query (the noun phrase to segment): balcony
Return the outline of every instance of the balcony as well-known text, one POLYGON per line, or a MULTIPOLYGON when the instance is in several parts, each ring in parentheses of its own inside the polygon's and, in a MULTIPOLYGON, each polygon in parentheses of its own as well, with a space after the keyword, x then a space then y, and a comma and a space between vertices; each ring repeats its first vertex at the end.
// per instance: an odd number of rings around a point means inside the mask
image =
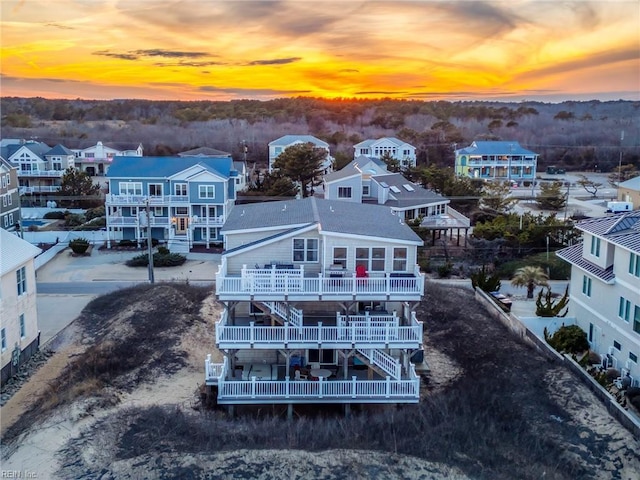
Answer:
POLYGON ((187 204, 191 202, 188 196, 177 196, 173 195, 165 196, 154 196, 132 195, 124 195, 108 194, 106 197, 106 205, 125 205, 141 206, 145 205, 148 199, 150 206, 165 206, 176 203, 181 204, 187 204))
POLYGON ((31 170, 27 171, 23 170, 18 170, 18 177, 31 177, 29 178, 38 177, 57 178, 61 178, 64 173, 64 170, 31 170))
POLYGON ((259 404, 346 403, 418 403, 420 398, 420 379, 416 374, 414 366, 410 365, 406 378, 395 380, 389 376, 379 380, 366 380, 354 375, 347 379, 320 378, 319 380, 293 380, 287 376, 282 380, 259 380, 255 377, 245 380, 228 379, 229 367, 226 357, 222 364, 212 363, 210 354, 205 361, 205 380, 207 385, 218 385, 218 404, 259 404))
POLYGON ((35 186, 31 187, 23 186, 19 186, 19 194, 21 195, 25 194, 40 193, 51 193, 59 191, 60 186, 35 186))
MULTIPOLYGON (((142 223, 138 217, 132 217, 112 216, 108 218, 108 225, 112 227, 135 227, 137 226, 146 228, 146 217, 142 223)), ((149 219, 152 227, 167 227, 170 223, 168 217, 152 217, 149 219)))
POLYGON ((395 315, 353 315, 345 316, 337 313, 336 326, 324 325, 321 321, 315 325, 299 326, 289 323, 279 326, 269 326, 257 325, 253 322, 242 326, 231 326, 227 324, 227 312, 224 311, 215 326, 216 344, 219 349, 340 349, 362 348, 367 349, 400 349, 404 348, 417 349, 422 346, 423 327, 422 322, 417 321, 414 312, 409 325, 400 325, 399 318, 395 315))
POLYGON ((198 227, 223 227, 225 220, 225 216, 209 217, 201 217, 195 216, 191 218, 191 226, 198 227))
POLYGON ((220 301, 244 300, 273 301, 324 301, 373 300, 400 301, 419 301, 424 293, 424 276, 415 265, 413 273, 384 273, 366 278, 346 277, 337 277, 331 273, 306 274, 303 266, 296 268, 277 269, 276 267, 262 269, 258 268, 249 269, 244 265, 239 275, 234 275, 226 273, 226 263, 224 259, 216 275, 216 293, 220 301))

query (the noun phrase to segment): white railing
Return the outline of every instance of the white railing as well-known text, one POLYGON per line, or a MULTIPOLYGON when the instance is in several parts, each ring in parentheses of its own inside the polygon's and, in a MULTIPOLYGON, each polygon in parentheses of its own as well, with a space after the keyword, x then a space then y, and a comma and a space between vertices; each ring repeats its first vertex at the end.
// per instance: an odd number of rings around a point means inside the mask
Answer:
POLYGON ((387 273, 380 277, 360 278, 351 277, 347 278, 335 278, 319 273, 317 277, 305 277, 303 268, 295 269, 248 269, 244 265, 239 276, 226 276, 222 263, 216 275, 216 292, 218 296, 228 297, 235 296, 241 297, 257 295, 261 296, 298 294, 298 296, 315 296, 344 297, 360 295, 372 297, 382 295, 389 297, 395 295, 401 298, 403 295, 420 296, 424 293, 424 277, 416 266, 413 274, 409 274, 405 277, 392 273, 387 273))
POLYGON ((177 196, 173 195, 165 196, 128 195, 127 195, 107 194, 106 197, 106 205, 135 205, 140 206, 145 205, 148 199, 151 206, 165 205, 172 203, 189 203, 190 201, 189 196, 177 196))
POLYGON ((399 360, 378 349, 357 349, 356 351, 365 357, 373 364, 377 366, 386 373, 395 379, 399 380, 401 377, 401 366, 399 360))
MULTIPOLYGON (((131 217, 113 216, 108 217, 108 222, 110 226, 135 226, 146 227, 146 218, 141 222, 138 217, 131 217)), ((169 217, 150 217, 150 222, 151 226, 169 226, 169 217)))
POLYGON ((18 177, 62 177, 64 170, 36 170, 24 171, 20 170, 18 173, 18 177))
POLYGON ((30 187, 20 186, 19 191, 20 194, 33 193, 42 192, 46 192, 50 193, 59 191, 61 187, 59 186, 34 186, 30 187))
POLYGON ((282 320, 287 321, 292 325, 296 327, 303 327, 303 311, 291 306, 290 305, 287 311, 287 304, 283 302, 263 302, 269 309, 271 314, 275 314, 281 318, 282 320))
POLYGON ((227 326, 228 315, 225 309, 221 314, 215 328, 216 345, 220 348, 262 348, 266 349, 285 348, 352 348, 358 346, 362 348, 418 348, 422 343, 422 323, 416 322, 410 326, 399 326, 390 322, 371 322, 368 327, 357 323, 339 326, 325 326, 320 322, 314 326, 296 326, 290 323, 280 326, 268 326, 256 325, 253 321, 247 326, 227 326))
POLYGON ((205 361, 205 380, 210 383, 213 382, 217 383, 226 376, 228 368, 228 360, 225 356, 222 364, 218 363, 213 363, 211 360, 211 354, 208 354, 205 361))
POLYGON ((291 401, 315 403, 330 402, 344 402, 395 403, 399 401, 408 401, 413 403, 419 401, 420 391, 420 380, 414 372, 414 376, 406 380, 393 380, 389 376, 382 380, 359 380, 354 376, 349 380, 328 380, 321 378, 317 381, 298 381, 287 378, 283 381, 259 381, 254 378, 248 381, 229 380, 222 378, 218 381, 218 403, 284 403, 291 401))
POLYGON ((198 227, 215 227, 224 225, 225 221, 225 216, 220 216, 216 217, 192 217, 191 225, 198 227))

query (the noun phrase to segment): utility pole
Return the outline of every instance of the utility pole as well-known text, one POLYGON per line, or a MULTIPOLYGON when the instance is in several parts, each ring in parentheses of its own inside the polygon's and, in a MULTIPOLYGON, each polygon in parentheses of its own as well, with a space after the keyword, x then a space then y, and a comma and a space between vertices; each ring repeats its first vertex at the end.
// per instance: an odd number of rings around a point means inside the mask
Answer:
POLYGON ((624 129, 621 133, 620 142, 620 146, 619 165, 619 176, 618 189, 619 187, 619 186, 622 181, 622 177, 621 168, 623 153, 622 148, 622 144, 624 137, 624 129))
POLYGON ((565 205, 564 219, 566 222, 567 218, 567 214, 569 201, 570 183, 568 180, 567 185, 567 189, 565 205))
POLYGON ((150 202, 148 197, 145 202, 146 209, 147 227, 147 237, 148 259, 148 275, 150 284, 154 284, 154 270, 153 261, 152 244, 150 218, 150 202))

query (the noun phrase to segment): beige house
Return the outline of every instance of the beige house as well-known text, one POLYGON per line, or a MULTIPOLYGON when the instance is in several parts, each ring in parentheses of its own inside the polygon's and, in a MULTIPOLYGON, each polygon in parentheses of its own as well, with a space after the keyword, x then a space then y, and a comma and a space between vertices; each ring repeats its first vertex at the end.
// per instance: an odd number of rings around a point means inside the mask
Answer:
POLYGON ((638 176, 625 181, 620 183, 618 187, 618 201, 631 202, 633 209, 640 209, 640 176, 638 176))
POLYGON ((36 247, 4 229, 0 229, 0 335, 1 381, 2 385, 16 372, 20 365, 28 360, 39 348, 40 333, 38 328, 36 298, 36 283, 34 259, 42 250, 36 247))

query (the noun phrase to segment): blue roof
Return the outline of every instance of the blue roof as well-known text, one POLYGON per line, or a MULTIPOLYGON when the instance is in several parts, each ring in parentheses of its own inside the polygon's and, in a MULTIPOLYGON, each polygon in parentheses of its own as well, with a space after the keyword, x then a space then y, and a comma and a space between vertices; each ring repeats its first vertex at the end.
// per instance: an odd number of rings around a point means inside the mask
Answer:
POLYGON ((512 155, 537 155, 535 152, 525 149, 516 141, 475 141, 468 147, 457 150, 457 154, 488 155, 503 155, 507 154, 512 155))
POLYGON ((69 149, 61 144, 58 144, 55 146, 45 154, 46 156, 61 155, 67 156, 74 155, 74 152, 69 149))
POLYGON ((163 178, 167 178, 196 165, 201 165, 210 171, 219 175, 226 177, 236 176, 231 156, 225 157, 177 157, 170 156, 160 157, 142 156, 115 156, 106 176, 112 178, 130 178, 134 177, 139 178, 151 178, 156 177, 163 178))

